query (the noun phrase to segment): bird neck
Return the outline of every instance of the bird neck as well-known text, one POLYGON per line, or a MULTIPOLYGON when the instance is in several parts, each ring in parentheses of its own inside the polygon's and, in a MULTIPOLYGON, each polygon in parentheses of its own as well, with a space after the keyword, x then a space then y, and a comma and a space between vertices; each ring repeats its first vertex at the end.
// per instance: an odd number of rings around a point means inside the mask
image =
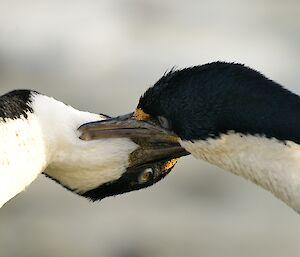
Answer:
POLYGON ((128 155, 137 148, 136 144, 130 140, 125 138, 106 139, 98 140, 84 141, 79 138, 80 134, 78 130, 81 124, 105 119, 104 116, 92 113, 79 111, 52 98, 42 95, 35 95, 32 101, 32 107, 41 127, 42 131, 47 162, 46 169, 44 173, 65 187, 78 193, 82 193, 95 188, 102 184, 119 178, 125 172, 128 165, 128 155))
POLYGON ((207 161, 221 168, 243 177, 269 191, 288 205, 300 213, 300 146, 292 141, 286 141, 284 142, 271 138, 234 133, 222 134, 219 138, 194 141, 181 141, 182 146, 190 152, 196 157, 207 161))
POLYGON ((78 127, 84 123, 104 119, 104 117, 100 115, 92 113, 80 111, 55 99, 54 98, 39 94, 33 94, 30 105, 34 111, 33 113, 37 120, 39 124, 43 136, 43 140, 45 143, 45 149, 47 162, 49 165, 54 162, 61 150, 68 147, 68 145, 73 144, 79 143, 82 141, 79 138, 80 134, 77 129, 78 127))

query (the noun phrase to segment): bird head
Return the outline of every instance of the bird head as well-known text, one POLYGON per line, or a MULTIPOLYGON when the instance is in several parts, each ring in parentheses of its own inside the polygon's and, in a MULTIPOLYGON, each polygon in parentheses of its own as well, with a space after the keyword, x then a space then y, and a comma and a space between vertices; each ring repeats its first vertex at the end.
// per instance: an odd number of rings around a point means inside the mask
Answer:
POLYGON ((163 146, 160 150, 166 151, 165 145, 174 147, 178 145, 179 139, 183 139, 190 140, 214 133, 216 116, 218 115, 218 109, 223 98, 222 94, 225 94, 228 90, 217 85, 213 89, 213 85, 222 83, 222 78, 224 78, 224 70, 228 69, 228 64, 222 63, 212 63, 214 64, 203 65, 176 71, 173 70, 166 74, 144 93, 140 99, 135 111, 132 113, 98 122, 91 123, 81 126, 84 130, 81 138, 87 140, 102 138, 121 137, 125 137, 133 139, 139 144, 144 145, 152 142, 159 142, 163 146))
MULTIPOLYGON (((163 129, 167 133, 171 133, 174 138, 188 141, 205 140, 211 138, 215 138, 230 131, 246 134, 261 134, 268 135, 269 131, 273 131, 270 124, 274 124, 271 119, 268 125, 265 118, 258 122, 254 122, 260 117, 267 117, 261 115, 261 111, 270 112, 269 118, 272 119, 274 110, 274 99, 279 99, 281 95, 289 94, 279 86, 274 86, 274 82, 268 79, 260 73, 241 64, 221 62, 214 62, 203 65, 191 67, 180 70, 172 70, 159 79, 156 83, 145 92, 140 99, 135 112, 135 119, 151 124, 157 128, 163 129)), ((280 134, 276 134, 276 137, 286 139, 280 134)))
POLYGON ((114 140, 115 138, 128 139, 134 142, 137 146, 133 151, 129 153, 127 167, 120 177, 104 183, 90 190, 79 194, 92 200, 99 200, 107 197, 145 188, 156 183, 166 176, 172 169, 180 157, 189 154, 186 150, 181 147, 177 141, 178 137, 172 132, 166 130, 151 123, 142 120, 140 116, 144 114, 138 110, 136 112, 121 116, 100 121, 89 122, 80 126, 78 130, 81 134, 80 139, 84 141, 114 140))
POLYGON ((223 117, 226 112, 224 108, 224 103, 228 97, 232 92, 230 87, 234 86, 230 83, 233 75, 232 71, 238 70, 243 66, 233 64, 216 62, 204 65, 187 68, 180 70, 172 70, 159 79, 153 86, 148 89, 140 99, 137 108, 141 112, 145 113, 144 117, 158 126, 172 132, 182 140, 194 140, 205 139, 216 136, 223 132, 219 122, 219 117, 223 117))

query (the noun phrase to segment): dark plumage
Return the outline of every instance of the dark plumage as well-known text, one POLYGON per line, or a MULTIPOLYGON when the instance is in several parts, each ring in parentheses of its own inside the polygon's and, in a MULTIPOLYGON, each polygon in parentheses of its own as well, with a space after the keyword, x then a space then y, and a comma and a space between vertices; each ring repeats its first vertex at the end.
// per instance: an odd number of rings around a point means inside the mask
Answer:
POLYGON ((31 106, 30 107, 31 100, 30 98, 32 93, 37 93, 37 92, 30 90, 16 90, 6 93, 0 97, 0 116, 5 122, 5 119, 16 119, 21 117, 22 116, 27 117, 27 112, 33 113, 33 110, 31 106))
POLYGON ((143 165, 139 168, 133 169, 128 168, 126 173, 125 173, 118 179, 104 184, 94 189, 88 191, 82 194, 81 195, 93 201, 100 200, 106 197, 111 196, 115 196, 115 195, 137 190, 148 187, 153 185, 165 177, 170 172, 172 168, 162 172, 162 168, 166 161, 161 161, 154 163, 150 163, 143 165))
POLYGON ((166 74, 150 88, 146 92, 140 99, 138 106, 153 118, 164 117, 168 120, 170 128, 183 139, 188 140, 205 139, 211 137, 217 137, 221 134, 232 130, 244 134, 258 134, 276 138, 280 140, 290 140, 300 144, 300 97, 285 89, 277 83, 267 78, 260 73, 241 64, 217 62, 170 72, 166 74))

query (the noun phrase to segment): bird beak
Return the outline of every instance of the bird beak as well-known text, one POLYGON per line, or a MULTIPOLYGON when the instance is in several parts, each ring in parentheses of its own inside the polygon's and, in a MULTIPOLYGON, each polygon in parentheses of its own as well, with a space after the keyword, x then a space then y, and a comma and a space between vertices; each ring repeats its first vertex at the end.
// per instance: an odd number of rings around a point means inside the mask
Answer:
POLYGON ((130 157, 130 166, 135 167, 147 163, 167 159, 173 159, 190 154, 183 148, 182 148, 178 142, 178 137, 171 132, 164 129, 154 122, 141 120, 137 120, 133 112, 129 114, 100 121, 92 122, 84 124, 77 129, 81 132, 80 139, 89 141, 90 140, 113 138, 129 138, 141 147, 132 153, 130 157))

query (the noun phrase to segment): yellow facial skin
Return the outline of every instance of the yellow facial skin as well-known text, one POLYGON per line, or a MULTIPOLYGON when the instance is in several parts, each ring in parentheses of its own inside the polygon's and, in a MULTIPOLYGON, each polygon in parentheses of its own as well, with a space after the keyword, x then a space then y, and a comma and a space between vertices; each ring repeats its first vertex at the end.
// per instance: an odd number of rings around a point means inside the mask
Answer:
POLYGON ((176 159, 172 159, 166 162, 163 167, 162 169, 165 171, 168 171, 170 169, 177 163, 178 159, 177 157, 176 159))
POLYGON ((150 119, 150 115, 144 112, 141 108, 137 108, 134 113, 134 115, 135 119, 141 121, 145 121, 150 119))

